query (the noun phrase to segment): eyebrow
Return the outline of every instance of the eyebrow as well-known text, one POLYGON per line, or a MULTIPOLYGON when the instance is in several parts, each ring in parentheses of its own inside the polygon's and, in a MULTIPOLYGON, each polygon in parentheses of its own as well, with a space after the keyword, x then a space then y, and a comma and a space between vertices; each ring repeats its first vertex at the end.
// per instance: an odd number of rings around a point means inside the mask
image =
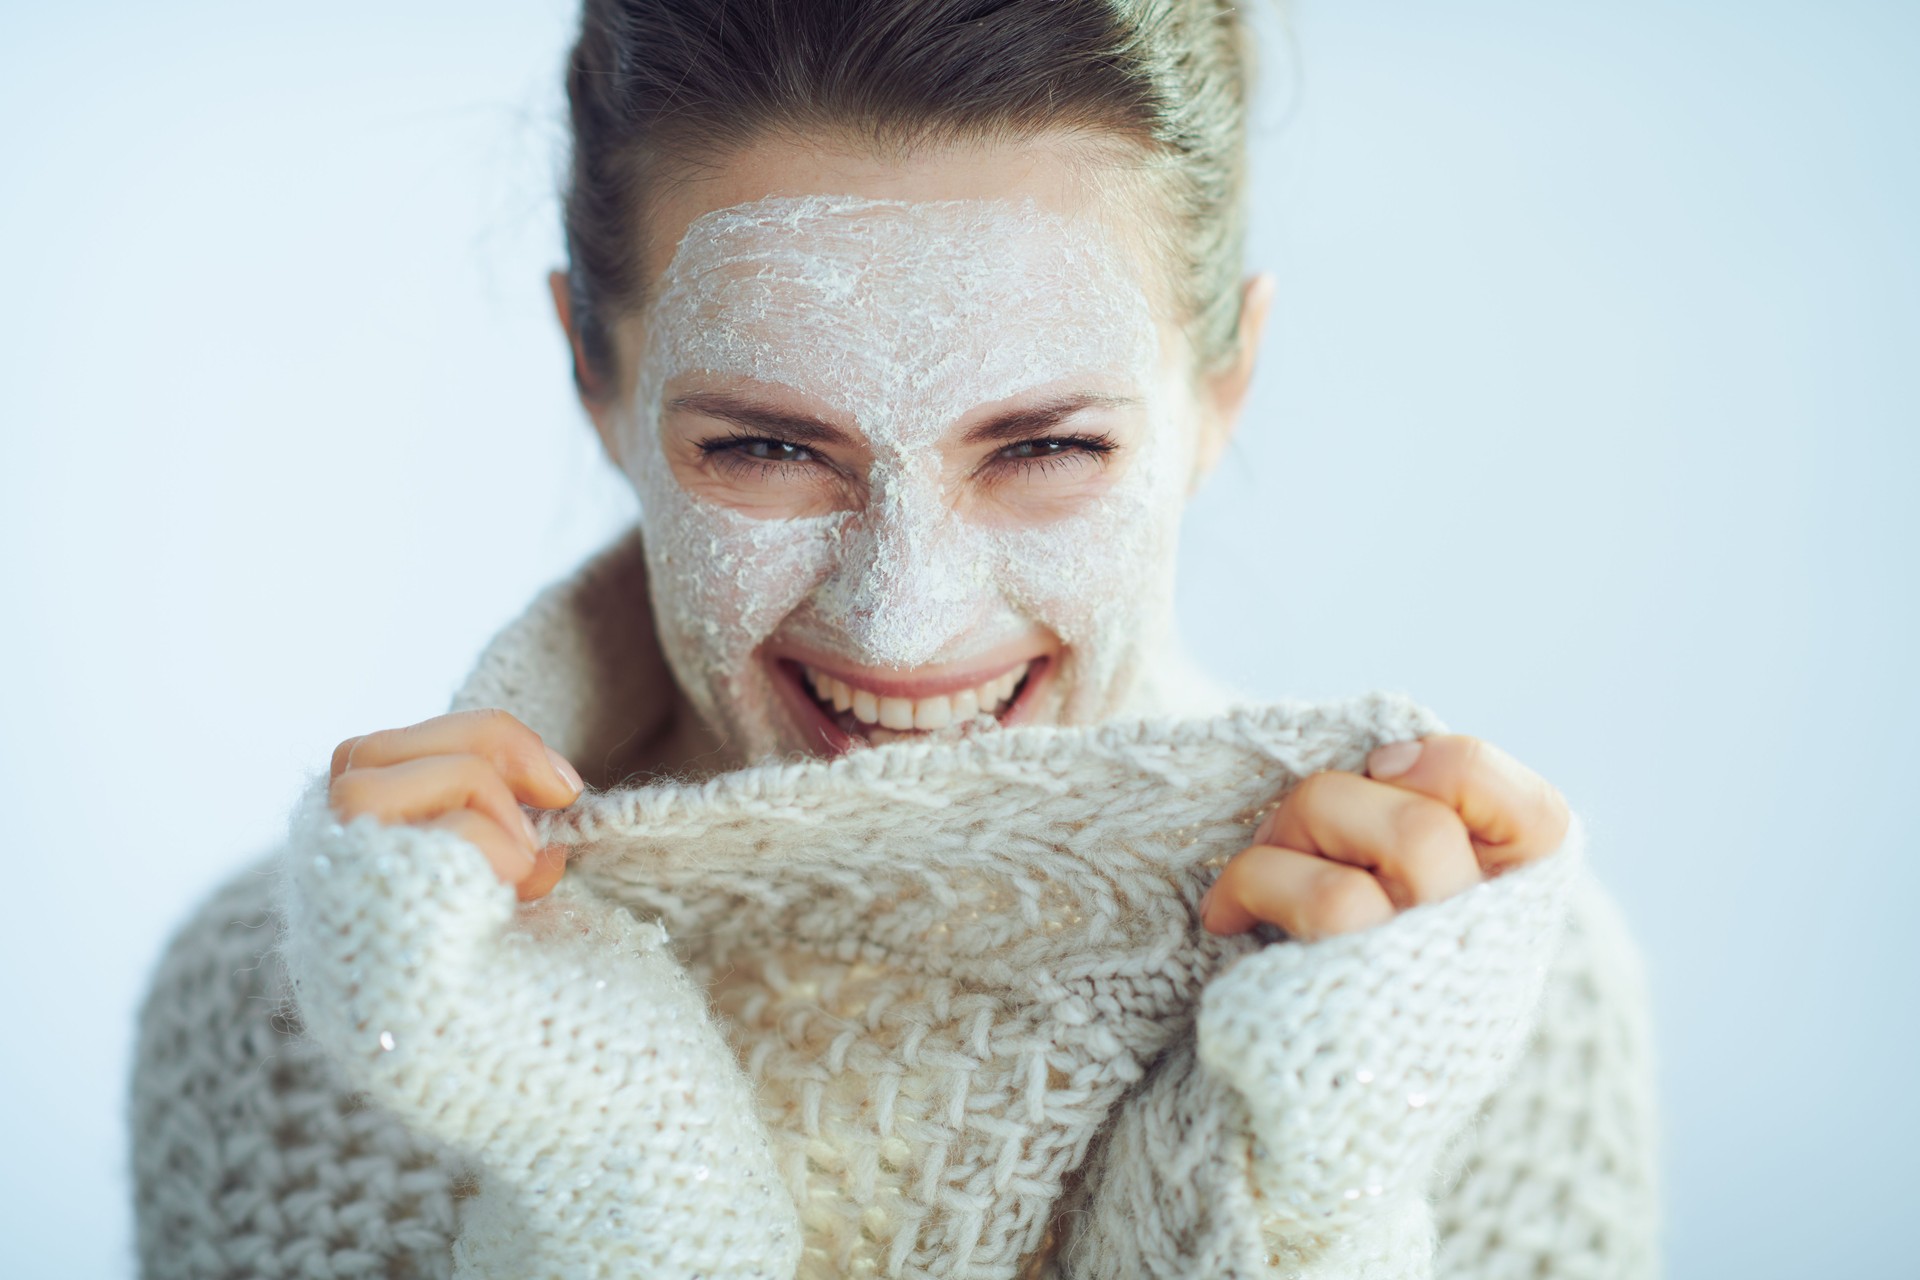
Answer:
POLYGON ((998 415, 969 429, 963 437, 963 443, 974 444, 1021 441, 1057 425, 1067 418, 1089 409, 1114 409, 1135 407, 1143 402, 1138 398, 1089 393, 1078 393, 1058 397, 1040 404, 998 415))
POLYGON ((752 431, 763 432, 789 442, 852 447, 858 443, 843 430, 821 419, 804 414, 780 410, 737 396, 715 392, 698 392, 675 398, 668 406, 669 410, 684 410, 715 418, 752 431))
MULTIPOLYGON (((668 409, 693 412, 796 443, 850 447, 858 443, 843 430, 819 418, 769 407, 739 396, 717 392, 696 392, 671 400, 668 409)), ((1135 407, 1143 403, 1139 398, 1091 393, 1076 393, 1051 399, 1040 404, 1002 413, 967 430, 961 441, 967 445, 1010 442, 1026 439, 1088 409, 1114 409, 1135 407)))

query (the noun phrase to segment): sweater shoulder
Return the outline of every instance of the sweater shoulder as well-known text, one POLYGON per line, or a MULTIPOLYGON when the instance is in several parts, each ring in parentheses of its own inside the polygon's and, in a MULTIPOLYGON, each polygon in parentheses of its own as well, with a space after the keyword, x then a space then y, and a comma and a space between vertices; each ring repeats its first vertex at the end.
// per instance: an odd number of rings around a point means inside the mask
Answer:
POLYGON ((219 886, 177 929, 159 960, 140 1010, 129 1103, 137 1244, 142 1277, 448 1276, 457 1170, 449 1157, 340 1084, 324 1055, 302 1036, 279 955, 274 856, 256 860, 219 886))

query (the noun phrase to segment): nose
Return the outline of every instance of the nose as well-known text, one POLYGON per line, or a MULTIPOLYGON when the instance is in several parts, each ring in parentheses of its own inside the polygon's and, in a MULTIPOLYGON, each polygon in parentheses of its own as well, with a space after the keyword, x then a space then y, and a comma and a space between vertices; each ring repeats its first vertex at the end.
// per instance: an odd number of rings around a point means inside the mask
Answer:
POLYGON ((845 527, 838 566, 815 598, 823 620, 838 628, 871 664, 906 669, 925 665, 955 645, 972 629, 997 587, 980 539, 944 504, 936 482, 930 477, 896 477, 876 485, 867 509, 845 527))

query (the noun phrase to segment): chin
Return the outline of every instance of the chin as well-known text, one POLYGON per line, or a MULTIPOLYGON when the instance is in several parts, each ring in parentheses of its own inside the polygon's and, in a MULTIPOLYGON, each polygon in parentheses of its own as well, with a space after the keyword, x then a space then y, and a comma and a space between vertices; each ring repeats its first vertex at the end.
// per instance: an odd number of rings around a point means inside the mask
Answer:
POLYGON ((910 741, 957 741, 999 728, 1050 721, 1063 664, 1058 648, 1010 656, 929 673, 879 673, 829 656, 772 651, 756 655, 787 723, 779 737, 809 753, 831 757, 870 747, 910 741))

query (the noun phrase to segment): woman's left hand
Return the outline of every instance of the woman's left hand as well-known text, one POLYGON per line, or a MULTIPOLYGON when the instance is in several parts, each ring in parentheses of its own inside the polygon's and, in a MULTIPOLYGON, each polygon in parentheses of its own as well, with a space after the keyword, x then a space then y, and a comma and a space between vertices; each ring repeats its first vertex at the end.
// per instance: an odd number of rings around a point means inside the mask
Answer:
POLYGON ((1238 934, 1264 920, 1302 941, 1364 929, 1384 922, 1409 906, 1443 899, 1513 866, 1542 857, 1561 847, 1571 822, 1568 806, 1558 789, 1493 745, 1469 736, 1444 734, 1380 746, 1367 757, 1367 776, 1330 769, 1302 780, 1256 830, 1252 845, 1233 856, 1199 906, 1204 927, 1217 934, 1238 934))

